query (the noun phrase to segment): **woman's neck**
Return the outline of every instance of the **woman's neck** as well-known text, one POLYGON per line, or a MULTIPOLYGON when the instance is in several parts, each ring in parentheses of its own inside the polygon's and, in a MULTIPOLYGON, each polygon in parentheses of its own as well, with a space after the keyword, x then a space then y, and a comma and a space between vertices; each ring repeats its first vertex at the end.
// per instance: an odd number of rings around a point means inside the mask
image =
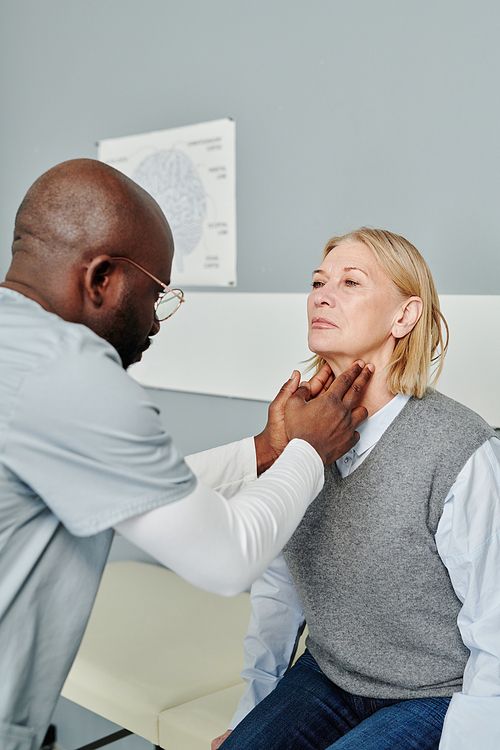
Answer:
MULTIPOLYGON (((374 373, 366 389, 359 405, 366 408, 370 417, 391 401, 395 395, 389 390, 387 380, 387 375, 385 371, 385 367, 380 364, 372 363, 375 367, 374 373)), ((336 377, 342 373, 351 364, 343 364, 339 366, 336 362, 329 362, 332 371, 336 377)))
POLYGON ((395 396, 395 394, 391 393, 387 386, 387 380, 383 376, 377 377, 377 372, 375 372, 366 390, 360 405, 365 407, 367 409, 369 418, 390 402, 395 396))

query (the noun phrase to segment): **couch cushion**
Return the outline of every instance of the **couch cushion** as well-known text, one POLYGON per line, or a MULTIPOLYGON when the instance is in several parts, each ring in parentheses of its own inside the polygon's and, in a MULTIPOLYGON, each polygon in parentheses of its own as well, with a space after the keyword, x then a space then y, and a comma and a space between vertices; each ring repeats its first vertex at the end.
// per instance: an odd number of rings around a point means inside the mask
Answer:
POLYGON ((63 696, 159 745, 158 716, 165 710, 241 683, 240 672, 243 665, 242 643, 247 629, 250 613, 249 595, 245 593, 229 599, 197 589, 170 571, 158 566, 137 562, 128 561, 109 564, 106 568, 87 629, 75 661, 62 691, 63 696))
POLYGON ((165 750, 210 750, 210 744, 213 739, 226 731, 229 723, 245 690, 245 685, 243 683, 197 699, 188 703, 172 708, 161 713, 159 719, 159 744, 165 750))

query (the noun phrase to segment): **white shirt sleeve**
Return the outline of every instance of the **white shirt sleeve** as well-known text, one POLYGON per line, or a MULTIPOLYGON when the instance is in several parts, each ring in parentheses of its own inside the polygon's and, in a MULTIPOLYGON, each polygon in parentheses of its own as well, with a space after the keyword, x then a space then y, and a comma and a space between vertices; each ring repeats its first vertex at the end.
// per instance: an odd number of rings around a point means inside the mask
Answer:
POLYGON ((231 498, 248 484, 257 478, 257 469, 254 437, 249 437, 242 440, 187 456, 185 460, 195 475, 211 488, 219 492, 227 499, 231 498))
POLYGON ((262 573, 288 540, 303 516, 308 506, 322 488, 324 480, 323 461, 309 443, 295 439, 290 442, 273 466, 263 475, 228 501, 219 493, 212 490, 199 480, 196 489, 181 500, 117 524, 115 528, 126 538, 192 583, 202 588, 227 596, 234 595, 246 589, 262 573))
POLYGON ((265 572, 253 585, 251 591, 251 601, 252 611, 248 630, 244 642, 245 660, 242 676, 246 683, 246 690, 239 703, 238 708, 228 727, 232 730, 250 711, 274 689, 286 671, 295 653, 297 642, 305 624, 301 608, 283 556, 280 554, 271 564, 265 572))
POLYGON ((449 572, 454 589, 463 606, 458 616, 458 626, 464 643, 471 652, 464 674, 463 690, 453 695, 445 720, 439 750, 498 750, 500 743, 500 589, 497 573, 500 569, 500 440, 491 438, 473 454, 460 474, 446 500, 436 536, 438 551, 449 572))

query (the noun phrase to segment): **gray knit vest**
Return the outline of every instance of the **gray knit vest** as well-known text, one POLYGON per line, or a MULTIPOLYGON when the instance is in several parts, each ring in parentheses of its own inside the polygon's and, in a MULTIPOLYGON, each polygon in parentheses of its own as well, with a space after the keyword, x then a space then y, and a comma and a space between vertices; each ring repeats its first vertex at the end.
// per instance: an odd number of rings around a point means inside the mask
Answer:
POLYGON ((422 399, 411 398, 361 465, 352 474, 342 479, 335 464, 326 468, 324 488, 309 508, 284 553, 308 626, 308 648, 327 677, 348 692, 369 697, 400 699, 450 695, 461 689, 463 671, 470 651, 462 643, 456 621, 461 605, 453 590, 447 571, 438 554, 434 538, 448 492, 468 459, 494 432, 477 414, 441 394, 428 392, 422 399))

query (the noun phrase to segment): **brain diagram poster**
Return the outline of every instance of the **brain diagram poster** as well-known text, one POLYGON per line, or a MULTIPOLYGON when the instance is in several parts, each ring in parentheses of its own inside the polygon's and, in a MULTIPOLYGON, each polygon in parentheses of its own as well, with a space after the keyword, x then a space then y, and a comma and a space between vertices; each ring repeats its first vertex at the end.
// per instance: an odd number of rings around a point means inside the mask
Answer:
POLYGON ((98 156, 100 160, 114 167, 133 179, 156 199, 168 220, 174 237, 175 251, 171 282, 175 286, 236 286, 236 218, 235 195, 235 122, 229 118, 132 136, 101 140, 98 145, 98 156))

